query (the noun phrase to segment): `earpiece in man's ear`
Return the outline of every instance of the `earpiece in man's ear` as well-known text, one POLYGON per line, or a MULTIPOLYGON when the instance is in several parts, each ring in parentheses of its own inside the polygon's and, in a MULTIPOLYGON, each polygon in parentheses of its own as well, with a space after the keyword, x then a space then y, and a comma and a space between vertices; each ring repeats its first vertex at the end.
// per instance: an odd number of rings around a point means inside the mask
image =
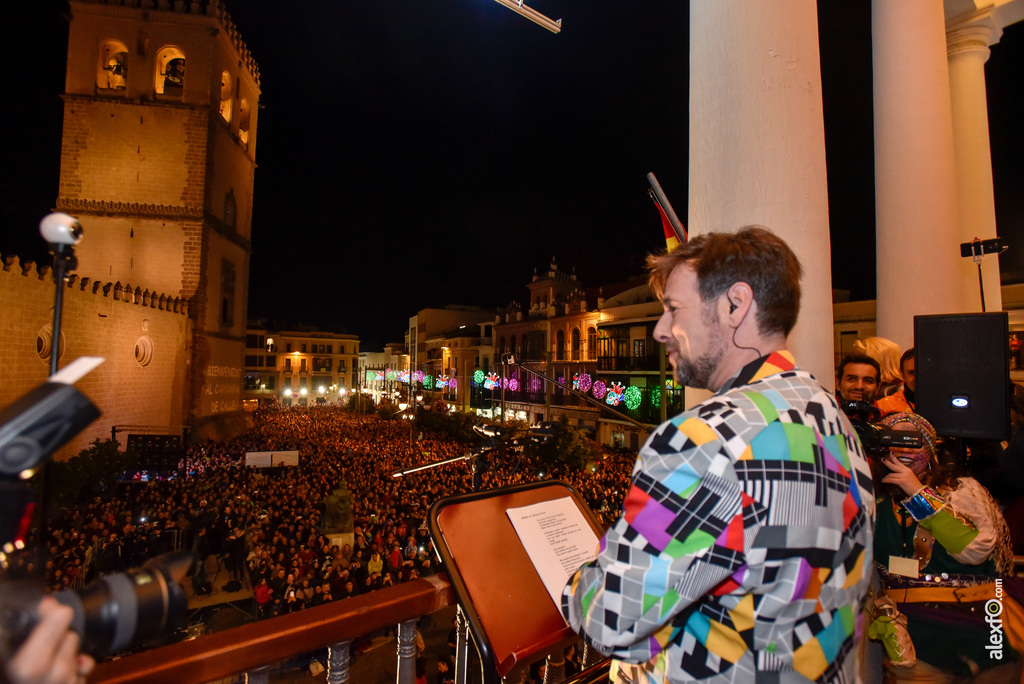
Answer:
POLYGON ((736 304, 732 301, 730 297, 727 296, 727 300, 729 301, 730 307, 729 312, 730 314, 734 312, 737 308, 737 304, 736 304))

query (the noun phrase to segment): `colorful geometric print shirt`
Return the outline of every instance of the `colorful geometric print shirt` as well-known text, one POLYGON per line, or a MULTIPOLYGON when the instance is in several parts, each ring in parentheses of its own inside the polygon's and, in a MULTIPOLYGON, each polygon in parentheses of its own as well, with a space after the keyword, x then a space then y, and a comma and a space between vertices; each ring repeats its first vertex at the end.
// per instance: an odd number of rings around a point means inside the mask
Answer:
POLYGON ((562 609, 570 624, 599 650, 634 666, 627 680, 642 682, 855 682, 856 642, 862 635, 861 615, 872 565, 872 535, 875 501, 868 464, 855 433, 834 399, 810 374, 796 367, 791 353, 782 350, 747 365, 710 399, 658 427, 641 449, 622 516, 602 538, 597 558, 576 571, 563 592, 562 609))

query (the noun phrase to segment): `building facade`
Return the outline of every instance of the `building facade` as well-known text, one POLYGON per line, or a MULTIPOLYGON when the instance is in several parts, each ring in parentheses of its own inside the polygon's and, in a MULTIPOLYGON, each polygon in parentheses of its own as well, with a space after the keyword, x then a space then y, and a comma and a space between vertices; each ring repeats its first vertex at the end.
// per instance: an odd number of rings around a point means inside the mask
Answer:
POLYGON ((247 409, 253 409, 260 405, 304 406, 319 404, 334 404, 344 401, 348 394, 357 388, 359 359, 359 341, 356 335, 316 331, 279 331, 262 328, 250 328, 246 330, 243 364, 243 400, 247 409))
POLYGON ((245 334, 257 120, 260 85, 258 68, 227 13, 216 0, 111 3, 71 0, 71 9, 58 208, 80 218, 86 234, 78 249, 79 275, 113 281, 130 291, 157 292, 188 300, 190 325, 178 408, 198 436, 223 437, 242 428, 240 363, 245 334))

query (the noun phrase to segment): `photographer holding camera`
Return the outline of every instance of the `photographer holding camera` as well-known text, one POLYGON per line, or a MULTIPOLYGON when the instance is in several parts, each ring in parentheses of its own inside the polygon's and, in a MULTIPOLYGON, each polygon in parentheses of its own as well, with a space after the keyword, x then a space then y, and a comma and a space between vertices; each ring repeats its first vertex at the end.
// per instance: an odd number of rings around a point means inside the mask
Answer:
POLYGON ((46 597, 37 605, 38 622, 26 640, 3 665, 3 681, 12 684, 77 684, 85 681, 95 664, 93 658, 79 652, 80 642, 77 633, 70 629, 73 613, 71 608, 61 604, 51 597, 46 597))

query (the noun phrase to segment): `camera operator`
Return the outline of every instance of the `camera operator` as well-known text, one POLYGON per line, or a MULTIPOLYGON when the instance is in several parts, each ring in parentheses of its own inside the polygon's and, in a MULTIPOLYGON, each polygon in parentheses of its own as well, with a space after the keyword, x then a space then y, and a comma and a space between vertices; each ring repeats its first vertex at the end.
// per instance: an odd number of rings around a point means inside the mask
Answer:
POLYGON ((90 656, 79 653, 79 637, 70 627, 73 616, 72 608, 58 603, 53 597, 46 597, 38 605, 38 622, 26 640, 8 661, 3 664, 4 681, 10 684, 75 684, 84 682, 96 662, 90 656))

